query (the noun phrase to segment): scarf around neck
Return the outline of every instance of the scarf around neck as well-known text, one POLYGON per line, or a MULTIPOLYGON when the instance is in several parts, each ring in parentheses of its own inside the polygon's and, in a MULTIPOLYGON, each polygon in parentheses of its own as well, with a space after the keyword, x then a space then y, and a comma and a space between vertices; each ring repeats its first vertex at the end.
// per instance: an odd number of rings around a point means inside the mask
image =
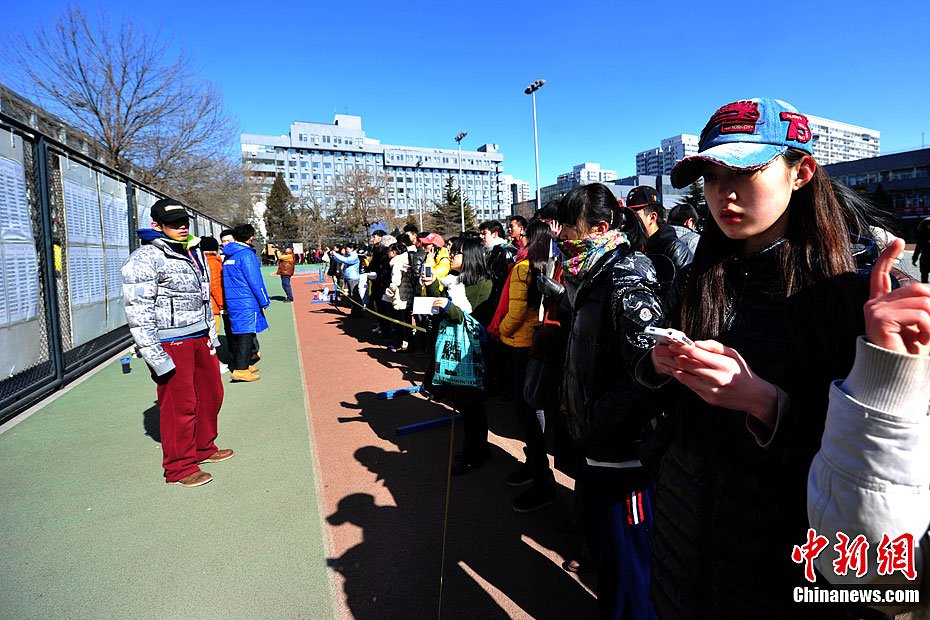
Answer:
POLYGON ((581 239, 567 240, 560 242, 559 246, 562 253, 565 258, 562 262, 563 270, 563 277, 569 280, 580 281, 591 267, 597 263, 603 256, 622 245, 629 245, 629 241, 624 233, 616 229, 606 231, 606 232, 581 239))

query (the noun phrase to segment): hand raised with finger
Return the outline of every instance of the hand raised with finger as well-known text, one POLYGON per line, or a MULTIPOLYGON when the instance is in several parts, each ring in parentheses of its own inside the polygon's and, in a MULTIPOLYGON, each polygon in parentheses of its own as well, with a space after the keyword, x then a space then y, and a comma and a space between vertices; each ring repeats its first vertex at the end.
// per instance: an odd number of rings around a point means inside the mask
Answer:
POLYGON ((918 355, 930 355, 930 285, 916 283, 891 291, 890 272, 896 259, 904 249, 904 241, 896 238, 880 255, 872 271, 870 282, 870 297, 864 307, 866 338, 871 343, 894 352, 918 355))

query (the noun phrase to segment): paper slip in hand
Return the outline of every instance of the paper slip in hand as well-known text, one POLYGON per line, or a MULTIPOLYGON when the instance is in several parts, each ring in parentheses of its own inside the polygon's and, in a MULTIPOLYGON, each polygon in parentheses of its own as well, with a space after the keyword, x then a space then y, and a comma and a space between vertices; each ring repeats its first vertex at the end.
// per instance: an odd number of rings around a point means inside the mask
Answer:
POLYGON ((445 298, 431 297, 414 297, 413 300, 412 314, 417 315, 433 314, 433 303, 439 299, 445 300, 445 298))

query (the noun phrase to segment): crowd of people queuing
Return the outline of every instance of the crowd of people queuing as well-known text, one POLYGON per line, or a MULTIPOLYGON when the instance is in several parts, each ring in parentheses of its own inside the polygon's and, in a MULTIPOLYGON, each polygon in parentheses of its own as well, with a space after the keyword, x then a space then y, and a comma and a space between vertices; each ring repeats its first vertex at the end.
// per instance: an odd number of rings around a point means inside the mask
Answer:
MULTIPOLYGON (((830 506, 869 502, 875 520, 874 496, 836 494, 848 471, 821 456, 816 476, 810 468, 823 440, 828 409, 850 408, 849 398, 828 400, 832 383, 849 375, 856 357, 889 355, 878 335, 896 328, 869 326, 869 298, 907 311, 895 315, 897 329, 912 345, 891 350, 897 355, 928 353, 930 294, 918 284, 898 288, 907 275, 887 276, 902 245, 880 231, 890 225, 862 198, 831 181, 814 159, 806 118, 785 102, 763 98, 723 106, 702 133, 700 153, 677 164, 671 179, 680 188, 703 176, 709 216, 703 221, 692 207, 680 204, 668 213, 654 187, 636 187, 621 201, 601 184, 584 185, 539 210, 530 221, 482 222, 477 233, 449 239, 408 226, 394 235, 376 231, 368 248, 336 248, 330 270, 343 278, 359 312, 366 303, 379 314, 428 328, 423 338, 389 321, 373 325, 398 351, 411 347, 429 356, 423 389, 463 414, 463 441, 451 474, 466 475, 489 459, 486 398, 511 405, 525 445, 526 460, 505 482, 527 488, 514 499, 513 510, 527 513, 556 501, 549 451, 575 480, 575 506, 586 540, 603 618, 685 618, 884 617, 884 613, 853 604, 803 608, 791 596, 805 574, 791 550, 803 544, 814 514, 834 537, 842 520, 830 506), (433 346, 439 320, 460 323, 467 314, 483 326, 489 338, 482 346, 488 380, 479 386, 434 384, 431 373, 441 354, 433 346), (674 327, 690 339, 658 341, 644 332, 651 327, 674 327), (410 307, 418 295, 433 299, 432 315, 410 315, 410 307), (889 280, 887 288, 875 289, 876 274, 889 280), (357 282, 370 281, 367 295, 357 282)), ((930 466, 907 478, 908 518, 880 522, 906 524, 918 542, 927 530, 930 466)), ((926 360, 911 363, 906 378, 922 377, 915 385, 895 379, 906 403, 927 418, 926 360)), ((845 521, 873 537, 878 527, 862 518, 845 521)), ((825 582, 842 581, 829 564, 818 562, 825 582)), ((877 380, 861 373, 843 385, 877 380)), ((927 457, 914 455, 904 461, 929 465, 927 457)), ((829 436, 853 443, 835 428, 829 436)))
MULTIPOLYGON (((708 217, 683 204, 668 212, 654 187, 636 187, 621 201, 604 184, 583 185, 525 218, 481 222, 478 231, 450 238, 409 225, 391 234, 377 229, 365 247, 350 243, 313 253, 348 299, 352 317, 369 316, 389 350, 425 356, 423 392, 462 413, 463 439, 450 473, 465 476, 489 460, 487 398, 509 407, 522 433, 526 460, 505 481, 524 490, 512 502, 517 513, 533 512, 557 501, 550 459, 575 480, 574 511, 586 541, 588 557, 564 564, 566 570, 595 570, 601 618, 883 618, 885 613, 855 603, 804 607, 791 597, 797 585, 808 585, 793 549, 803 544, 814 524, 827 536, 865 534, 874 546, 883 534, 912 536, 911 558, 920 579, 930 512, 930 433, 927 422, 930 376, 930 286, 905 280, 892 268, 904 242, 875 231, 890 226, 864 199, 832 182, 814 159, 808 119, 787 103, 772 99, 751 99, 722 106, 701 133, 699 153, 678 163, 671 174, 677 188, 703 177, 708 217), (437 362, 462 353, 463 346, 449 347, 448 333, 464 334, 459 344, 479 346, 481 377, 452 381, 437 362), (674 328, 666 339, 646 333, 653 328, 674 328)), ((164 455, 167 481, 186 479, 215 449, 215 414, 223 395, 211 349, 220 314, 230 317, 235 378, 252 372, 268 294, 252 282, 257 266, 243 256, 252 232, 236 229, 223 251, 223 290, 203 292, 205 309, 182 327, 161 324, 165 307, 155 293, 154 316, 144 320, 135 300, 152 295, 126 295, 130 325, 169 409, 180 390, 208 393, 210 432, 187 439, 184 457, 164 455), (177 359, 183 354, 209 361, 211 379, 199 385, 197 364, 177 359), (196 352, 175 351, 173 337, 196 339, 196 352), (165 372, 174 366, 190 375, 173 388, 165 372)), ((192 246, 183 246, 153 207, 154 235, 124 267, 128 290, 141 287, 154 270, 136 278, 133 266, 162 255, 199 264, 200 282, 185 282, 194 298, 208 271, 192 246)), ((820 587, 846 580, 831 564, 819 559, 820 587)), ((295 258, 277 255, 286 296, 295 258)), ((212 269, 216 250, 201 243, 212 269)))

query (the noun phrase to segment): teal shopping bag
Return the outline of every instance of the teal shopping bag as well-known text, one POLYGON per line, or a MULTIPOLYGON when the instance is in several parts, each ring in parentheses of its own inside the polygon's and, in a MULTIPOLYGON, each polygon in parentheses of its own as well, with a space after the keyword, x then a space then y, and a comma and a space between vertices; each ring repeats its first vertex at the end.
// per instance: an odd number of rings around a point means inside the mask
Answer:
POLYGON ((433 379, 434 385, 447 384, 483 389, 485 364, 482 342, 485 338, 483 326, 469 314, 464 314, 462 322, 458 324, 445 318, 440 324, 436 343, 435 368, 433 379))

